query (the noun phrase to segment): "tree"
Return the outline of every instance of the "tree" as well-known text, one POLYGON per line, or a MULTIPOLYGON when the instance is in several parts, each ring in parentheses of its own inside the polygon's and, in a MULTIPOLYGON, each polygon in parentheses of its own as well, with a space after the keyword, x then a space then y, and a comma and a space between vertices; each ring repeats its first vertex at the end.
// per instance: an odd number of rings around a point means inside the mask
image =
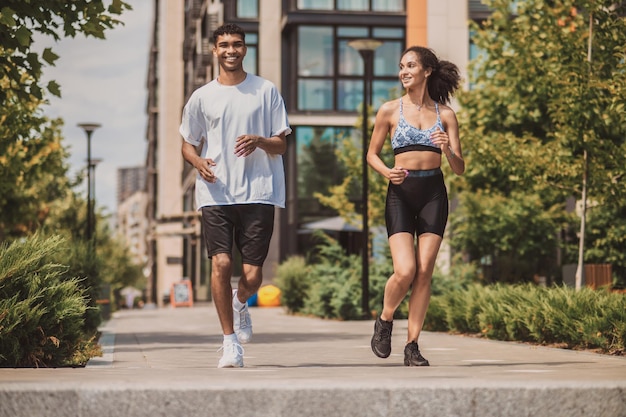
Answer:
POLYGON ((343 130, 324 127, 313 127, 311 131, 311 135, 306 142, 300 148, 298 154, 298 199, 300 206, 298 211, 304 221, 309 221, 309 217, 328 216, 336 215, 330 210, 321 210, 314 197, 315 193, 327 191, 329 187, 336 185, 344 178, 345 170, 337 155, 337 143, 342 141, 343 130))
MULTIPOLYGON (((5 102, 11 93, 19 100, 29 101, 31 96, 41 100, 44 96, 40 82, 43 64, 53 65, 58 57, 49 47, 40 53, 33 50, 33 33, 40 33, 58 40, 62 37, 74 37, 80 33, 98 38, 104 38, 105 31, 121 23, 113 17, 119 15, 125 10, 130 10, 132 6, 120 0, 111 0, 107 8, 103 0, 75 0, 71 1, 55 0, 4 0, 0 8, 0 78, 4 84, 0 92, 0 107, 5 105, 5 102)), ((60 97, 60 88, 56 82, 50 81, 45 88, 51 93, 60 97)))
MULTIPOLYGON (((608 209, 619 212, 626 205, 623 160, 626 155, 624 113, 626 92, 625 73, 626 30, 624 18, 626 4, 612 1, 532 0, 517 2, 506 0, 487 1, 494 13, 480 25, 473 23, 474 41, 482 53, 470 66, 472 90, 459 95, 461 136, 468 161, 466 176, 455 180, 461 194, 459 217, 455 217, 455 248, 471 247, 475 258, 504 256, 533 265, 540 256, 553 259, 538 268, 537 272, 555 272, 558 240, 541 236, 556 236, 572 225, 573 219, 565 210, 566 197, 582 198, 582 177, 586 171, 589 200, 598 203, 598 210, 608 209), (590 19, 594 26, 594 58, 588 61, 589 33, 587 29, 590 19), (518 210, 532 202, 539 205, 532 211, 518 210), (513 219, 502 228, 501 218, 513 219), (483 243, 473 244, 480 232, 483 243), (480 204, 476 204, 476 194, 480 192, 480 204), (516 248, 505 244, 516 241, 516 248)), ((565 260, 572 261, 574 254, 565 252, 565 260)), ((624 243, 616 240, 615 244, 626 250, 624 243)))
MULTIPOLYGON (((53 65, 57 57, 50 49, 45 49, 41 54, 34 51, 33 34, 38 33, 58 39, 80 33, 104 39, 104 31, 122 23, 112 17, 121 14, 129 5, 119 0, 112 0, 106 9, 103 1, 76 0, 71 2, 55 0, 4 0, 0 8, 0 241, 25 235, 34 231, 46 220, 52 201, 65 197, 72 184, 67 178, 68 167, 65 161, 68 155, 62 145, 61 120, 50 120, 42 116, 40 107, 44 102, 45 93, 40 83, 43 63, 53 65)), ((59 86, 52 80, 46 87, 51 94, 60 96, 59 86)))
MULTIPOLYGON (((345 168, 345 176, 341 184, 329 187, 326 195, 321 192, 313 194, 322 204, 332 208, 347 221, 361 225, 360 217, 356 213, 355 201, 360 201, 361 195, 362 163, 362 149, 361 140, 356 140, 352 137, 343 137, 340 145, 335 151, 338 159, 345 168)), ((388 181, 383 177, 368 167, 368 222, 371 227, 384 225, 385 197, 387 190, 388 181)), ((390 141, 386 141, 381 154, 382 158, 389 166, 393 166, 393 153, 390 141)), ((356 125, 360 131, 362 118, 358 118, 356 125)), ((371 127, 367 133, 371 136, 371 127)))
MULTIPOLYGON (((61 144, 61 121, 48 119, 41 116, 38 107, 42 101, 31 97, 29 101, 19 101, 13 91, 8 91, 5 105, 0 107, 0 242, 29 234, 36 230, 47 218, 52 202, 56 199, 63 197, 72 184, 67 177, 68 167, 66 161, 67 153, 61 144)), ((1 79, 0 85, 6 85, 6 79, 1 79)))

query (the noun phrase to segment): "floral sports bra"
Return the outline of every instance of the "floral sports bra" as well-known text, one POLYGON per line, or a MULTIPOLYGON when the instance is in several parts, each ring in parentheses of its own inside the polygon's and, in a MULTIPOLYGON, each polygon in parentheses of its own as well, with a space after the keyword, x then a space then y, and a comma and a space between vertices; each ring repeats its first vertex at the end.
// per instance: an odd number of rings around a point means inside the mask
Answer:
POLYGON ((398 123, 391 141, 392 147, 394 151, 394 155, 405 152, 412 151, 431 151, 441 154, 442 150, 430 140, 430 136, 438 127, 441 131, 445 131, 441 121, 438 104, 439 103, 435 102, 435 108, 437 115, 437 121, 431 128, 422 130, 415 127, 407 122, 403 115, 403 102, 400 98, 400 117, 398 123))

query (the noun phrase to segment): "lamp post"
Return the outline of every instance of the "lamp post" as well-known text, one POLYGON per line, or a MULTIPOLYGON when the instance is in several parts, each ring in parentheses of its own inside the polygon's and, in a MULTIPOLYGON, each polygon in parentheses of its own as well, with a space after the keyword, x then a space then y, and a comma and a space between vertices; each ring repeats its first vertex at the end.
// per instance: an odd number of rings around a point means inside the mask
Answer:
POLYGON ((88 187, 87 190, 87 224, 86 237, 89 242, 91 241, 93 234, 93 225, 92 221, 93 217, 92 196, 91 187, 92 186, 91 179, 91 174, 93 166, 91 155, 91 139, 92 133, 102 125, 95 123, 81 123, 77 125, 84 130, 87 136, 87 166, 88 168, 87 173, 88 177, 87 182, 88 187))
POLYGON ((89 168, 91 171, 91 192, 92 196, 91 213, 91 223, 92 231, 91 235, 93 242, 92 244, 95 250, 95 241, 97 230, 97 218, 95 213, 96 211, 96 166, 103 160, 100 158, 91 158, 91 162, 89 164, 89 168))
POLYGON ((368 170, 367 166, 368 130, 368 108, 371 104, 372 98, 372 91, 371 87, 373 67, 373 57, 375 49, 383 43, 374 39, 359 39, 348 42, 349 46, 358 51, 362 58, 364 67, 363 88, 362 119, 362 237, 363 241, 362 254, 362 275, 361 279, 362 293, 361 305, 363 317, 370 318, 369 301, 369 238, 368 215, 368 170))

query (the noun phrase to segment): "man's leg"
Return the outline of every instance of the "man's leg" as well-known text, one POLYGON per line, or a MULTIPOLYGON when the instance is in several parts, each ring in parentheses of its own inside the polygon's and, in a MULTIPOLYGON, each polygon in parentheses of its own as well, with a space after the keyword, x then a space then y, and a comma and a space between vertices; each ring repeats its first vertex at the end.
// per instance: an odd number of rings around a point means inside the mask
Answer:
POLYGON ((252 324, 247 304, 247 300, 258 291, 262 283, 262 268, 268 252, 273 231, 275 208, 270 205, 258 204, 240 205, 239 211, 242 227, 235 231, 235 241, 241 252, 243 262, 242 275, 238 283, 238 287, 233 296, 234 322, 234 329, 241 343, 248 343, 252 336, 252 324))
POLYGON ((218 368, 235 367, 243 367, 243 350, 234 332, 231 287, 231 280, 233 268, 231 251, 233 243, 232 234, 235 223, 232 208, 228 206, 211 206, 202 208, 203 232, 208 254, 212 262, 211 285, 213 299, 223 333, 223 354, 218 364, 218 368))
POLYGON ((243 350, 234 331, 233 322, 233 311, 231 295, 232 291, 230 282, 232 274, 232 260, 229 254, 224 253, 220 253, 212 256, 212 272, 211 283, 214 302, 223 332, 224 337, 222 349, 224 353, 218 363, 218 368, 222 368, 243 367, 243 350))
POLYGON ((232 260, 230 255, 226 253, 218 253, 212 257, 212 267, 211 284, 213 299, 224 335, 234 334, 233 326, 232 295, 231 281, 232 271, 232 260))
POLYGON ((243 273, 238 283, 238 298, 242 303, 247 301, 250 297, 256 293, 262 284, 262 267, 248 264, 243 264, 243 273))
POLYGON ((232 305, 234 330, 240 343, 244 344, 249 342, 252 337, 252 322, 247 303, 247 301, 253 294, 257 292, 262 282, 262 267, 247 264, 243 264, 243 272, 238 284, 238 288, 233 292, 232 305))

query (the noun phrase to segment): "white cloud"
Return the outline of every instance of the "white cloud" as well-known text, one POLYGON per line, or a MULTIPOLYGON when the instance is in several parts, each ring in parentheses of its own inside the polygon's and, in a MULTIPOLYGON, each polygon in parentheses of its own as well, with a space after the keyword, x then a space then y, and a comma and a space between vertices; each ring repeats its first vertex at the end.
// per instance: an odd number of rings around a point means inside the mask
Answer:
POLYGON ((56 43, 49 39, 36 39, 36 49, 41 50, 45 47, 52 47, 54 52, 60 57, 55 66, 44 68, 44 80, 56 80, 61 86, 62 98, 50 97, 50 105, 43 107, 47 116, 65 119, 63 133, 71 154, 69 161, 73 173, 85 168, 87 156, 86 134, 76 124, 84 122, 95 122, 103 125, 92 134, 92 158, 102 158, 102 162, 96 167, 96 203, 98 207, 105 206, 107 212, 114 213, 116 209, 117 168, 144 165, 146 154, 146 131, 147 117, 145 109, 147 96, 146 81, 153 13, 153 2, 146 0, 129 0, 134 10, 125 12, 120 18, 125 24, 107 32, 105 40, 84 37, 68 38, 56 43))

